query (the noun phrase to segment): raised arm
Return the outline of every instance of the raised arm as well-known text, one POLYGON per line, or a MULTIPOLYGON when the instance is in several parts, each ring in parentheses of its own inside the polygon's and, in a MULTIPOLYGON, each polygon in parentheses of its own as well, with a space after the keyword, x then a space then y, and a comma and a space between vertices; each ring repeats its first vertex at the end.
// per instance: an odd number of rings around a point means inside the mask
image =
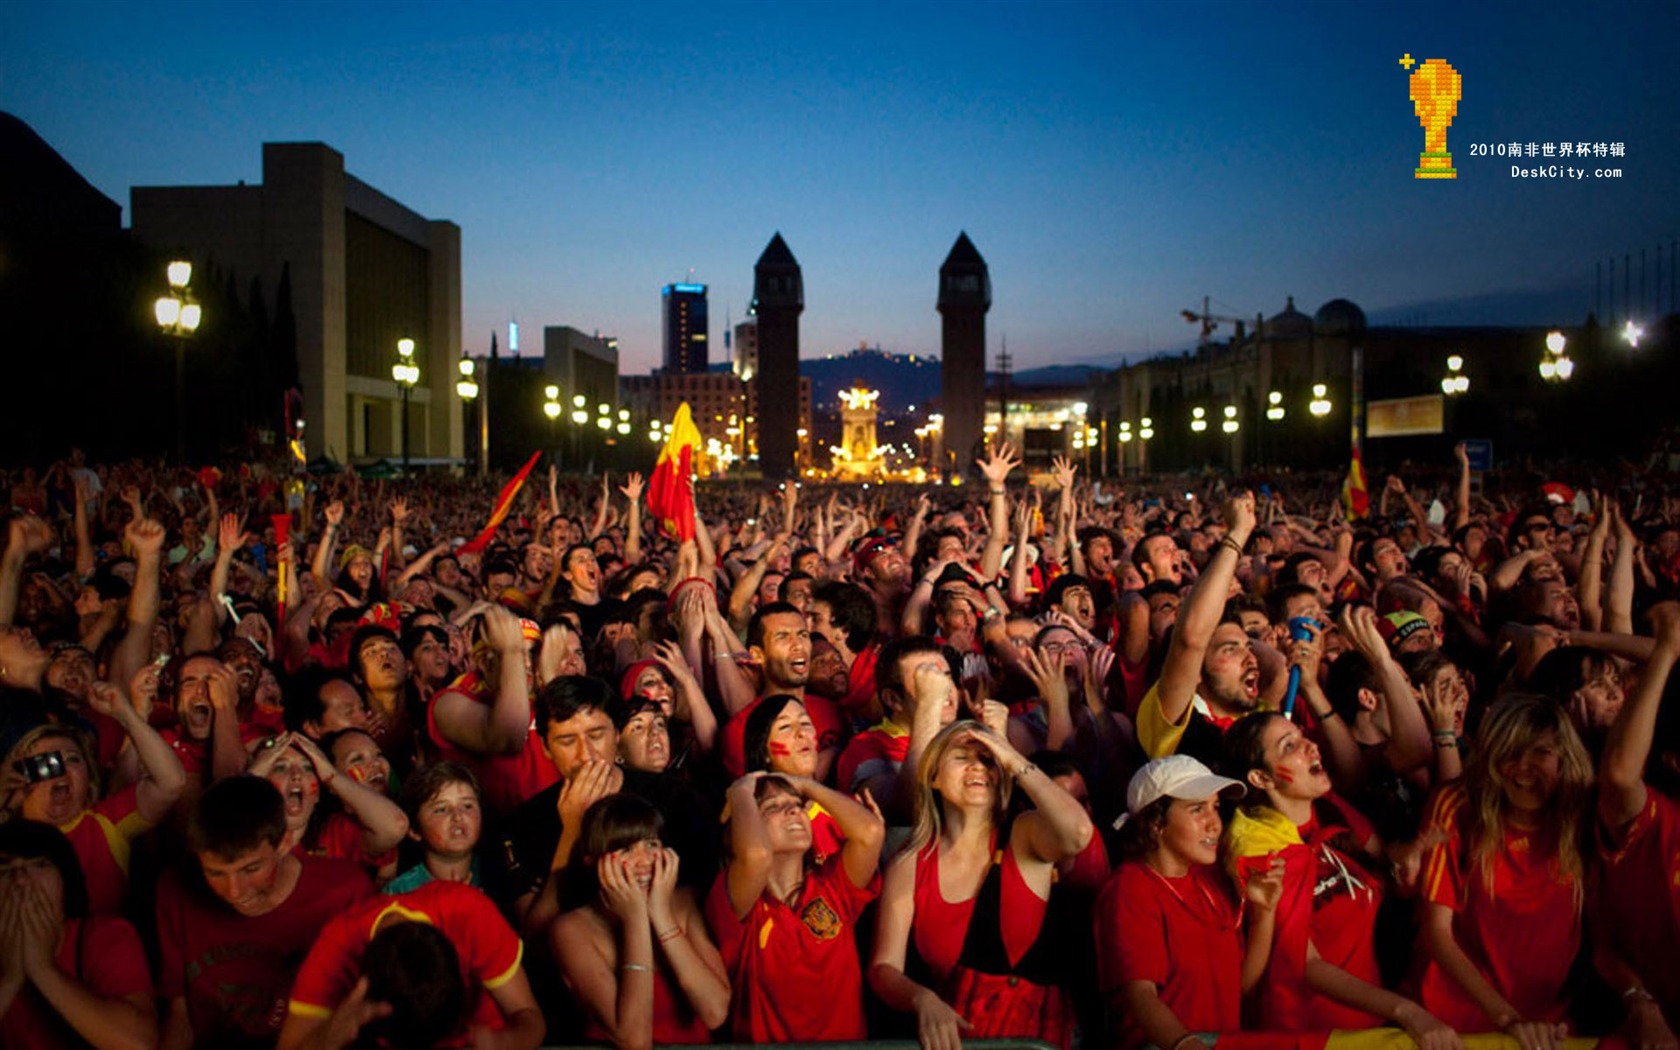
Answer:
POLYGON ((1191 703, 1200 679, 1204 656, 1219 623, 1242 550, 1256 524, 1253 496, 1245 492, 1230 499, 1223 508, 1228 529, 1180 610, 1157 687, 1162 714, 1169 724, 1176 724, 1183 719, 1191 703))
POLYGON ((627 499, 626 532, 624 559, 626 565, 638 565, 642 560, 643 555, 642 548, 641 499, 645 486, 643 475, 633 472, 628 475, 625 485, 620 487, 620 491, 627 499))
POLYGON ((1659 711, 1666 683, 1680 655, 1680 604, 1666 602, 1653 607, 1650 614, 1656 631, 1656 643, 1651 655, 1641 672, 1638 686, 1618 715, 1608 735, 1599 768, 1599 813, 1601 821, 1609 829, 1619 829, 1636 816, 1645 805, 1647 797, 1644 773, 1653 743, 1659 711))
POLYGON ((1466 445, 1462 442, 1455 444, 1454 453, 1459 469, 1455 501, 1454 530, 1460 529, 1469 524, 1470 516, 1471 472, 1466 445))
POLYGON ((154 826, 163 822, 170 809, 182 795, 186 786, 186 773, 174 751, 148 723, 121 688, 106 682, 98 682, 89 687, 88 703, 93 710, 116 721, 129 738, 145 776, 139 780, 136 790, 136 811, 142 820, 154 826))
POLYGON ((334 500, 325 510, 326 525, 318 543, 316 554, 312 564, 312 572, 323 586, 330 587, 332 578, 330 569, 337 537, 343 521, 344 507, 342 501, 334 500))
POLYGON ((1610 584, 1605 598, 1604 621, 1606 630, 1626 633, 1633 632, 1634 564, 1635 552, 1638 542, 1618 503, 1612 502, 1611 507, 1612 527, 1615 533, 1616 547, 1612 562, 1610 584))
POLYGON ((517 617, 498 605, 484 610, 486 636, 499 662, 498 676, 492 703, 485 705, 454 691, 444 691, 434 701, 435 717, 440 733, 452 743, 468 751, 491 754, 517 754, 524 746, 530 731, 531 706, 525 670, 523 633, 517 617))
POLYGON ((0 625, 11 625, 14 621, 21 588, 23 567, 28 556, 46 551, 51 544, 52 538, 51 530, 44 520, 31 513, 13 519, 10 524, 8 541, 4 554, 0 556, 0 625))
POLYGON ((1581 558, 1577 593, 1582 625, 1591 630, 1601 630, 1604 624, 1603 568, 1604 554, 1610 527, 1610 516, 1608 500, 1600 498, 1595 501, 1595 517, 1581 558))
POLYGON ((1398 664, 1378 631, 1375 612, 1368 606, 1348 606, 1338 623, 1342 632, 1368 660, 1377 679, 1389 715, 1390 735, 1386 748, 1389 763, 1396 772, 1406 773, 1429 765, 1433 757, 1431 731, 1409 680, 1398 664))
POLYGON ((1021 461, 1007 442, 1002 442, 987 458, 977 462, 989 486, 989 531, 981 559, 981 573, 984 580, 995 580, 1001 568, 1003 550, 1009 533, 1008 501, 1006 484, 1007 476, 1021 461))
POLYGON ((135 579, 128 604, 126 632, 113 653, 105 680, 124 687, 149 657, 153 631, 159 616, 163 551, 166 531, 160 522, 144 518, 131 521, 123 532, 136 559, 135 579))

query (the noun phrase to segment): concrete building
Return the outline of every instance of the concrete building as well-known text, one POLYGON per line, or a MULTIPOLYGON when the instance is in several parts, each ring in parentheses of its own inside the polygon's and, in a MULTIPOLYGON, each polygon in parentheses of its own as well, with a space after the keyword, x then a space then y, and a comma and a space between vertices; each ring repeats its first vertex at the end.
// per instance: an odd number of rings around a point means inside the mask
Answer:
POLYGON ((733 350, 731 365, 733 372, 744 382, 752 380, 757 373, 759 360, 757 321, 751 317, 733 326, 733 350))
POLYGON ((799 317, 803 310, 802 271, 779 232, 774 235, 755 265, 752 311, 758 326, 759 369, 755 377, 759 395, 756 415, 760 467, 766 478, 787 478, 797 471, 798 428, 800 424, 799 317))
POLYGON ((616 404, 619 385, 617 341, 613 338, 586 334, 570 326, 550 326, 544 328, 542 371, 546 382, 560 386, 562 400, 570 412, 575 396, 582 394, 592 414, 601 403, 616 404))
MULTIPOLYGON (((751 470, 753 459, 759 455, 758 382, 744 383, 731 372, 719 370, 696 374, 674 374, 662 371, 643 376, 626 376, 620 381, 621 403, 631 410, 633 418, 669 423, 681 403, 688 402, 694 422, 701 435, 703 447, 731 448, 730 459, 751 470)), ((797 437, 797 465, 809 464, 809 442, 811 411, 811 383, 808 377, 799 377, 797 437)), ((701 473, 710 474, 715 464, 707 463, 701 473)))
POLYGON ((706 285, 680 283, 665 285, 662 290, 663 367, 666 372, 683 374, 704 373, 709 365, 709 329, 706 285))
POLYGON ((942 398, 944 442, 948 468, 965 474, 976 457, 982 434, 986 386, 986 365, 985 316, 992 302, 987 264, 967 236, 961 232, 940 269, 937 308, 941 316, 942 378, 942 398))
POLYGON ((288 270, 297 334, 297 350, 309 452, 355 462, 394 456, 402 450, 401 392, 391 375, 398 339, 414 339, 420 377, 410 396, 408 436, 412 460, 458 459, 462 454, 461 404, 453 391, 460 354, 461 300, 460 228, 448 220, 428 219, 345 171, 343 154, 321 143, 264 143, 261 185, 136 187, 131 192, 132 228, 138 237, 161 250, 186 252, 197 265, 211 263, 274 288, 288 270))

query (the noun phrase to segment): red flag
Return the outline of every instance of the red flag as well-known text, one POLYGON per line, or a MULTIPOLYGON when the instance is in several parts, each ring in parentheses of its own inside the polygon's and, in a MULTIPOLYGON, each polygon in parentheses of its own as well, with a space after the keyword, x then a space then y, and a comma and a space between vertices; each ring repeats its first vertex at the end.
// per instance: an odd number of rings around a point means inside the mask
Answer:
POLYGON ((496 503, 485 527, 476 537, 459 549, 458 553, 476 553, 482 551, 491 542, 499 525, 506 517, 511 509, 514 499, 541 455, 539 451, 534 453, 520 471, 506 484, 498 495, 496 503))
POLYGON ((1350 468, 1343 487, 1343 501, 1350 520, 1365 519, 1369 513, 1369 494, 1363 469, 1360 450, 1355 446, 1352 455, 1350 468))
POLYGON ((675 414, 666 443, 657 461, 647 487, 648 509, 668 535, 685 542, 695 537, 695 505, 692 484, 693 461, 695 453, 701 443, 701 435, 693 423, 689 405, 683 401, 675 414))

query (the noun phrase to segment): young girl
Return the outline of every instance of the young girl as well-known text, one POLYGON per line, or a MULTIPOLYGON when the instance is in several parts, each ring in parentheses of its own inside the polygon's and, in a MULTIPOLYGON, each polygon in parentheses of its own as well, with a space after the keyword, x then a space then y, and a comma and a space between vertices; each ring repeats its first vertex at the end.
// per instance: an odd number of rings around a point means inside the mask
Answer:
POLYGON ((930 742, 916 768, 915 822, 909 844, 887 870, 870 978, 871 987, 891 1008, 915 1014, 923 1047, 955 1047, 962 1033, 978 1038, 1032 1036, 1067 1045, 1071 1039, 1072 1007, 1066 988, 1068 954, 1058 942, 1065 935, 1050 904, 1054 868, 1084 850, 1094 832, 1089 816, 1073 797, 988 727, 965 719, 944 728, 930 742), (911 938, 936 987, 924 987, 905 974, 911 938), (1035 808, 1007 822, 1010 791, 1015 784, 1028 793, 1035 808))
POLYGON ((1185 754, 1151 760, 1134 775, 1127 789, 1127 812, 1120 820, 1120 865, 1101 892, 1096 909, 1099 984, 1118 1026, 1111 1042, 1124 1050, 1151 1045, 1166 1050, 1198 1048, 1197 1033, 1235 1032, 1242 1028, 1242 997, 1258 983, 1270 953, 1276 907, 1282 891, 1284 861, 1275 858, 1263 874, 1248 879, 1240 902, 1216 867, 1223 823, 1217 807, 1221 797, 1241 796, 1243 784, 1213 774, 1201 762, 1185 754), (1242 918, 1245 905, 1254 909, 1244 950, 1242 918))
POLYGON ((1383 989, 1373 934, 1383 895, 1382 881, 1366 865, 1381 849, 1371 824, 1334 795, 1317 746, 1288 718, 1271 712, 1243 717, 1226 732, 1222 742, 1227 772, 1245 779, 1252 803, 1235 811, 1226 838, 1230 865, 1239 882, 1279 858, 1284 862, 1283 894, 1276 913, 1276 935, 1257 1002, 1261 1029, 1289 1031, 1372 1028, 1389 1021, 1400 1023, 1423 1050, 1453 1050, 1460 1044, 1452 1031, 1414 1003, 1383 989))
MULTIPOLYGON (((816 775, 818 755, 818 737, 812 717, 797 697, 782 694, 766 697, 748 714, 743 733, 743 750, 746 772, 760 771, 795 778, 810 778, 816 775)), ((813 826, 815 865, 819 867, 840 850, 844 835, 835 819, 819 802, 812 801, 807 811, 813 826)))
POLYGON ((249 772, 271 781, 284 800, 288 831, 281 845, 282 852, 293 850, 361 862, 378 884, 396 874, 396 848, 408 830, 408 821, 397 804, 376 789, 338 771, 312 740, 300 733, 289 733, 263 741, 250 764, 249 772), (319 806, 323 789, 332 793, 344 808, 327 810, 319 806))
POLYGON ((550 929, 550 943, 565 981, 592 1018, 583 1041, 606 1041, 624 1050, 710 1042, 710 1030, 723 1024, 728 1014, 730 989, 724 964, 710 938, 693 895, 677 885, 678 854, 662 845, 660 811, 634 795, 614 794, 593 803, 584 815, 578 845, 580 860, 569 867, 569 898, 588 902, 561 914, 550 929))
POLYGON ((1566 981, 1581 944, 1585 862, 1584 840, 1590 826, 1593 772, 1587 753, 1562 707, 1547 697, 1515 694, 1494 703, 1483 719, 1464 778, 1437 791, 1424 828, 1442 839, 1425 857, 1423 872, 1423 945, 1429 959, 1421 980, 1421 1002, 1430 1013, 1458 1030, 1500 1030, 1514 1037, 1524 1050, 1548 1050, 1561 1042, 1569 1004, 1566 981))
POLYGON ((733 984, 732 1035, 736 1041, 759 1043, 862 1040, 868 1037, 863 1010, 861 968, 855 936, 856 919, 878 892, 877 869, 885 828, 878 812, 808 777, 760 773, 750 772, 730 787, 728 802, 732 859, 707 899, 707 916, 718 936, 733 984), (808 804, 820 805, 838 825, 845 842, 837 855, 818 865, 808 804))

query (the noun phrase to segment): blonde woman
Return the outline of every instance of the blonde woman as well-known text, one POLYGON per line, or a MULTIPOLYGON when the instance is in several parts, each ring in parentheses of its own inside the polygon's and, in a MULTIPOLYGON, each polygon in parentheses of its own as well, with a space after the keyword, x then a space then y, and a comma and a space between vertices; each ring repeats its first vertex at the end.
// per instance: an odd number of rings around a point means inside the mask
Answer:
POLYGON ((1079 802, 996 733, 978 722, 963 720, 946 727, 930 741, 916 768, 913 834, 905 850, 890 864, 884 881, 874 956, 867 977, 872 988, 891 1008, 916 1015, 919 1041, 926 1050, 957 1050, 962 1037, 1036 1037, 1067 1045, 1071 1037, 1072 1004, 1065 988, 1065 951, 1051 891, 1055 866, 1084 850, 1094 833, 1091 821, 1079 802), (906 975, 906 962, 912 941, 935 986, 923 986, 906 975), (1015 787, 1026 792, 1035 807, 1009 821, 1009 796, 1015 787))
POLYGON ((1458 1031, 1499 1030, 1513 1036, 1524 1050, 1553 1050, 1562 1044, 1569 1005, 1566 981, 1581 944, 1587 837, 1595 800, 1593 766, 1563 707, 1547 697, 1512 694, 1492 705, 1483 720, 1462 780, 1441 787, 1431 805, 1423 834, 1440 840, 1425 857, 1422 880, 1424 945, 1428 958, 1421 985, 1421 1003, 1431 1014, 1458 1031))

